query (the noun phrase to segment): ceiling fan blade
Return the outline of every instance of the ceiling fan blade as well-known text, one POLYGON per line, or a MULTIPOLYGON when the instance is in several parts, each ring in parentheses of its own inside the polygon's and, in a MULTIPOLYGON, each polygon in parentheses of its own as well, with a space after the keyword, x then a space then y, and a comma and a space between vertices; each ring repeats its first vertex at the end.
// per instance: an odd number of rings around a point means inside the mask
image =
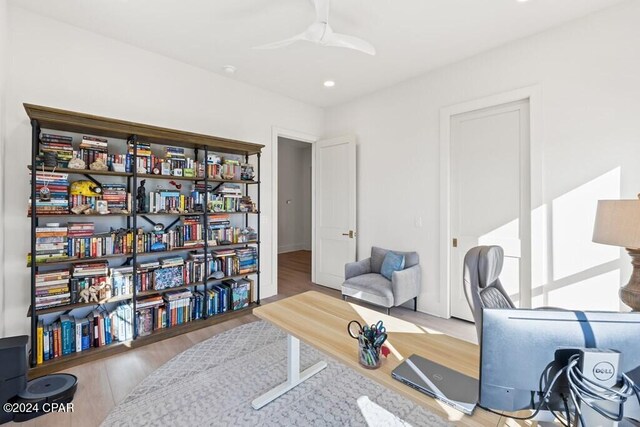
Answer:
POLYGON ((252 49, 274 49, 286 46, 301 40, 307 40, 306 33, 302 33, 293 37, 283 40, 262 45, 254 47, 252 49))
POLYGON ((321 22, 328 23, 329 18, 330 6, 330 0, 312 0, 315 6, 316 14, 316 22, 321 22))
POLYGON ((376 55, 376 51, 374 47, 368 42, 359 38, 352 36, 342 34, 338 33, 333 33, 325 40, 323 40, 322 44, 328 46, 340 47, 352 49, 357 50, 362 52, 373 56, 376 55))

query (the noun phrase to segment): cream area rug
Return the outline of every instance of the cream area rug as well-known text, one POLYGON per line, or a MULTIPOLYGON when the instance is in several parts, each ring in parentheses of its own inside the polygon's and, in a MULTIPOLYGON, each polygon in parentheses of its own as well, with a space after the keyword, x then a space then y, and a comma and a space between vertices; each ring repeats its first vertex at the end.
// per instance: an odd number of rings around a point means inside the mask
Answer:
POLYGON ((367 426, 367 421, 374 426, 371 415, 364 417, 361 407, 371 406, 368 401, 357 400, 363 396, 410 426, 450 426, 445 420, 382 386, 306 344, 301 343, 301 368, 305 369, 321 360, 327 361, 329 367, 261 409, 255 411, 250 404, 253 399, 286 380, 286 333, 261 320, 229 330, 200 343, 176 356, 145 379, 108 415, 102 426, 334 426, 367 426))

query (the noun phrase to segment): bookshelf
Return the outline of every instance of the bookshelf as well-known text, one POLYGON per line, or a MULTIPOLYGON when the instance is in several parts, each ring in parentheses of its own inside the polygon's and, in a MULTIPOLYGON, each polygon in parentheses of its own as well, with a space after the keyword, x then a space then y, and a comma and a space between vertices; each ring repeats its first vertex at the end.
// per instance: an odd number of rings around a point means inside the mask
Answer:
MULTIPOLYGON (((27 315, 31 320, 30 376, 35 377, 215 324, 239 316, 260 302, 260 161, 262 145, 30 104, 23 104, 32 127, 31 163, 28 167, 32 174, 30 190, 32 200, 28 213, 31 223, 31 247, 32 261, 27 266, 30 270, 31 303, 27 315), (38 323, 56 322, 58 313, 63 317, 96 308, 104 317, 104 332, 110 328, 113 307, 121 308, 125 303, 131 309, 130 337, 53 357, 48 360, 39 360, 37 348, 40 341, 38 323), (73 301, 51 307, 37 306, 37 281, 44 275, 66 270, 66 277, 71 277, 76 268, 101 261, 110 275, 104 280, 111 281, 114 269, 131 267, 132 292, 108 297, 97 302, 73 301), (43 210, 36 177, 40 174, 67 174, 69 182, 84 180, 100 184, 100 179, 105 179, 121 188, 126 187, 128 209, 103 214, 95 212, 76 214, 69 207, 47 213, 43 210), (110 227, 101 234, 114 237, 114 227, 124 229, 133 241, 124 253, 102 253, 93 257, 74 257, 70 244, 66 258, 36 259, 41 254, 36 249, 44 246, 35 234, 46 224, 58 223, 60 227, 71 230, 71 223, 99 220, 101 227, 110 227), (105 158, 117 150, 131 166, 117 170, 109 162, 107 170, 91 170, 87 161, 85 169, 68 168, 58 155, 58 166, 43 166, 42 146, 56 146, 56 133, 65 134, 59 138, 68 138, 76 156, 77 138, 99 141, 108 140, 104 147, 105 158), (189 194, 189 188, 200 188, 200 206, 210 209, 190 212, 180 209, 145 212, 145 206, 140 206, 135 193, 142 180, 163 185, 172 184, 179 193, 189 194), (184 278, 190 262, 196 263, 202 258, 203 280, 186 280, 166 288, 144 289, 142 275, 147 272, 139 265, 171 258, 175 261, 180 256, 184 262, 184 278), (155 219, 171 221, 161 232, 182 226, 183 233, 188 218, 205 237, 189 241, 190 246, 172 247, 157 251, 142 251, 138 243, 158 224, 155 219), (182 177, 178 173, 190 168, 169 174, 156 170, 153 164, 140 168, 138 163, 152 156, 141 154, 148 147, 148 151, 164 149, 167 154, 160 162, 172 163, 171 153, 188 151, 194 157, 187 159, 205 172, 182 177), (160 308, 169 310, 172 295, 187 303, 179 313, 183 323, 176 323, 173 309, 154 320, 152 331, 142 329, 145 309, 138 306, 142 299, 163 298, 160 308), (229 183, 241 189, 241 199, 255 200, 249 210, 211 210, 212 202, 220 194, 215 192, 229 183), (237 229, 254 231, 250 239, 217 241, 208 236, 210 231, 215 237, 216 215, 228 217, 234 234, 237 229), (228 166, 220 160, 222 156, 240 159, 243 166, 251 164, 255 173, 249 177, 241 177, 210 173, 214 157, 222 169, 228 166), (248 306, 232 311, 233 291, 218 285, 231 279, 244 281, 248 290, 248 306), (240 268, 240 254, 248 252, 254 257, 251 270, 240 268), (224 271, 224 277, 212 277, 211 266, 224 265, 226 269, 231 262, 231 270, 224 271), (208 304, 221 300, 225 294, 226 311, 216 309, 210 314, 208 304)), ((87 237, 92 244, 97 234, 87 237)), ((80 321, 75 318, 80 331, 80 321)))

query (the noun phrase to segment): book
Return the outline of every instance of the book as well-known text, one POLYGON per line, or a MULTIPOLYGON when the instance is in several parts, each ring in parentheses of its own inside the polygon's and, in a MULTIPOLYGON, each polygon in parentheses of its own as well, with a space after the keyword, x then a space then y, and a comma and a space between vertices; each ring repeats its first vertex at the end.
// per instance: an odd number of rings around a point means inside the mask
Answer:
POLYGON ((43 321, 39 319, 37 326, 37 364, 42 364, 44 359, 44 328, 43 321))
POLYGON ((154 289, 161 290, 181 286, 184 284, 183 277, 183 266, 175 266, 173 267, 166 267, 160 268, 154 271, 153 283, 154 289))

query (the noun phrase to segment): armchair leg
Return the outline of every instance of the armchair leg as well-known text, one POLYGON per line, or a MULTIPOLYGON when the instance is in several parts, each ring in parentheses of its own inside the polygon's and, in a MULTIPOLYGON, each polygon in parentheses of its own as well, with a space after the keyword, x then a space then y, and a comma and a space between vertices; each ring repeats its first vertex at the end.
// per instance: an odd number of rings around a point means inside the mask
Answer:
POLYGON ((387 308, 387 315, 390 315, 390 308, 387 308))
POLYGON ((418 296, 414 297, 414 312, 417 311, 417 297, 418 296))
POLYGON ((347 295, 342 295, 344 301, 347 301, 347 295))

